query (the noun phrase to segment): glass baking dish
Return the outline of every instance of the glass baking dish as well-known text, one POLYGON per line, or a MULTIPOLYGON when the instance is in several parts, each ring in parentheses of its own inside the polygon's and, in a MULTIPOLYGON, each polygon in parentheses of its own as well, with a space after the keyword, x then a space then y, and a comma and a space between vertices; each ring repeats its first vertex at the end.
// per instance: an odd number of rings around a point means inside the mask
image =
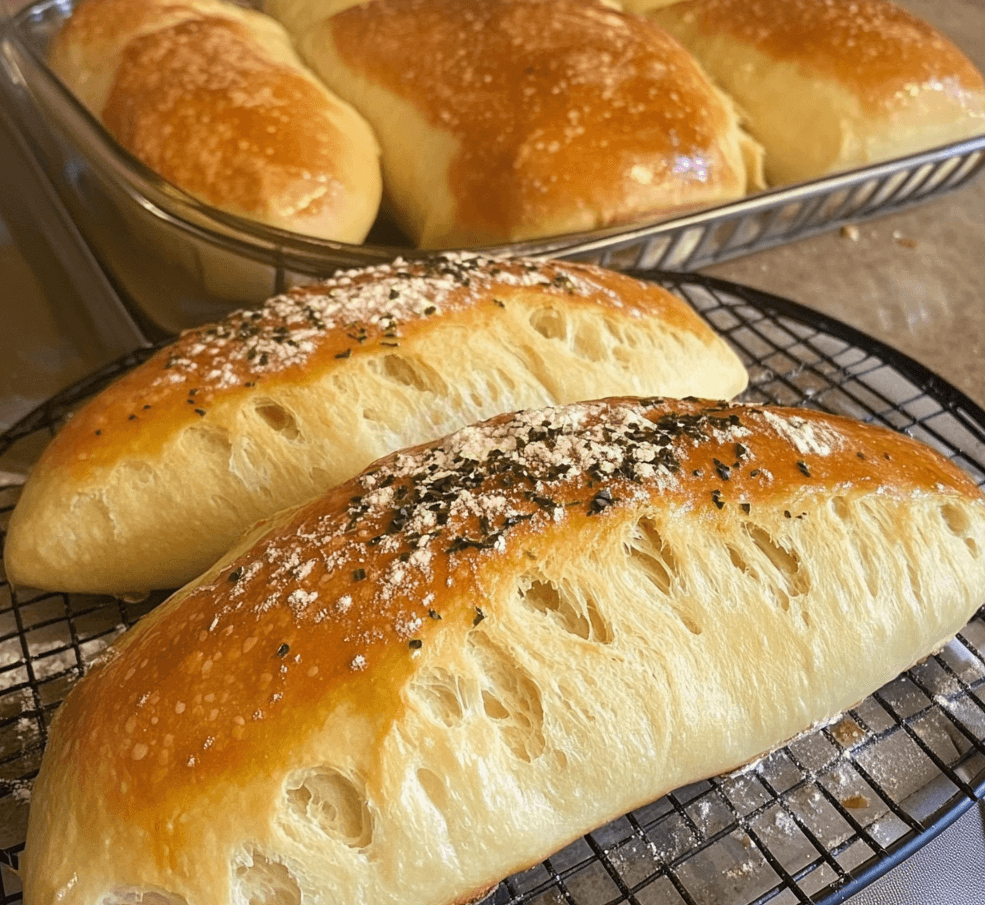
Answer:
MULTIPOLYGON (((327 275, 340 268, 364 265, 416 254, 382 218, 364 245, 336 243, 282 231, 212 209, 174 188, 117 146, 96 120, 71 96, 44 63, 48 42, 72 11, 75 0, 39 0, 0 24, 0 101, 8 102, 58 196, 133 314, 149 334, 167 334, 220 317, 231 309, 262 301, 289 286, 327 275)), ((926 201, 964 184, 985 166, 985 135, 927 152, 806 183, 770 190, 729 204, 652 223, 481 249, 486 252, 577 258, 618 269, 649 268, 692 270, 926 201)))

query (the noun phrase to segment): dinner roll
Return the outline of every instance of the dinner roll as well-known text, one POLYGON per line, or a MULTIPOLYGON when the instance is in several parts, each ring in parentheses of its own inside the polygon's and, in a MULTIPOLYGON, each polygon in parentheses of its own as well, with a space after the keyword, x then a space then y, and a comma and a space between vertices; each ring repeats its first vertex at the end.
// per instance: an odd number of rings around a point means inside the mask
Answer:
POLYGON ((49 56, 52 69, 125 149, 166 180, 216 208, 287 230, 336 241, 362 242, 377 216, 382 190, 378 144, 369 126, 351 107, 332 94, 301 64, 284 29, 270 17, 220 0, 84 0, 55 39, 49 56))
POLYGON ((697 402, 620 399, 505 415, 430 445, 392 455, 313 503, 280 515, 197 581, 170 598, 106 651, 57 710, 32 798, 22 871, 26 905, 227 905, 256 902, 296 905, 448 905, 463 902, 611 818, 691 782, 737 768, 855 703, 953 637, 985 599, 985 498, 958 467, 903 435, 819 413, 697 402))
POLYGON ((375 0, 324 18, 311 14, 325 9, 315 0, 289 4, 298 51, 333 91, 353 104, 370 121, 381 143, 386 203, 394 219, 418 246, 433 248, 497 244, 648 220, 741 197, 760 181, 758 150, 740 127, 734 109, 675 40, 648 21, 588 0, 375 0))
POLYGON ((347 273, 274 299, 259 310, 234 313, 221 323, 192 330, 112 386, 74 416, 46 450, 30 476, 9 524, 4 557, 8 577, 16 585, 120 594, 181 585, 211 565, 250 524, 354 475, 377 457, 503 411, 627 392, 732 397, 744 389, 748 375, 738 358, 686 304, 660 287, 588 265, 493 259, 457 254, 411 263, 402 261, 347 273))
POLYGON ((645 12, 653 21, 676 35, 742 110, 750 133, 764 146, 766 180, 773 185, 795 182, 906 155, 985 132, 985 84, 980 73, 958 48, 928 24, 885 0, 682 0, 625 0, 626 7, 645 12))

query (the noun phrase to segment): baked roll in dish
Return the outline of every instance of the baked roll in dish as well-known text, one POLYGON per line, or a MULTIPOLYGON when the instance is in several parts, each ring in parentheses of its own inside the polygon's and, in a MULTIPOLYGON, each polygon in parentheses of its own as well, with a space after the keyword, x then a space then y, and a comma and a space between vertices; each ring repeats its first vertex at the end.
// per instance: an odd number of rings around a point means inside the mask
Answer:
POLYGON ((748 374, 736 355, 685 302, 660 287, 588 265, 492 259, 455 253, 415 263, 399 262, 350 272, 271 300, 261 310, 237 312, 221 323, 190 331, 102 393, 70 420, 36 464, 10 521, 4 555, 8 576, 16 585, 120 594, 181 585, 209 567, 253 522, 348 479, 378 457, 504 411, 623 393, 732 398, 745 388, 748 374))
POLYGON ((346 9, 360 4, 361 0, 262 0, 262 9, 283 24, 291 32, 297 32, 316 22, 326 19, 333 15, 346 9))
POLYGON ((759 182, 759 150, 741 129, 735 111, 676 40, 650 22, 589 0, 374 0, 321 19, 322 4, 286 4, 299 52, 330 88, 357 108, 373 126, 382 147, 385 204, 396 221, 419 247, 442 248, 497 244, 630 223, 736 199, 759 182))
POLYGON ((363 240, 377 217, 382 189, 378 144, 368 124, 348 105, 328 91, 299 60, 284 29, 272 17, 219 0, 83 0, 55 39, 50 54, 51 68, 126 150, 168 181, 213 207, 276 227, 326 239, 357 243, 363 240))
POLYGON ((643 13, 679 38, 715 81, 741 108, 748 130, 764 146, 766 181, 778 186, 906 155, 985 133, 985 83, 975 66, 953 43, 921 19, 885 0, 682 0, 625 0, 624 6, 643 13))
POLYGON ((958 467, 901 434, 813 412, 687 401, 613 399, 502 416, 429 445, 393 454, 313 503, 277 516, 196 582, 175 594, 114 645, 75 687, 56 715, 32 800, 23 872, 26 905, 120 905, 136 901, 197 905, 273 900, 301 905, 445 905, 466 900, 605 821, 687 783, 738 767, 845 709, 945 643, 974 613, 985 595, 985 498, 958 467))

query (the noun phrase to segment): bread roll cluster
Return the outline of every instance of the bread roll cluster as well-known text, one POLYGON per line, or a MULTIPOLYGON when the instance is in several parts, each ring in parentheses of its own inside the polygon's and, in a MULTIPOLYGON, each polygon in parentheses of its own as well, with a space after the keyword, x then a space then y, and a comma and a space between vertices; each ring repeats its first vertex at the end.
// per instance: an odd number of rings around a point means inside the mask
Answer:
POLYGON ((275 19, 221 0, 84 0, 52 44, 51 67, 129 152, 173 183, 215 207, 300 233, 349 242, 362 242, 381 208, 417 247, 442 248, 493 245, 625 224, 739 198, 761 184, 760 150, 742 129, 734 108, 672 36, 652 23, 590 0, 383 0, 327 17, 338 5, 299 4, 282 9, 309 72, 298 57, 286 32, 275 19))
MULTIPOLYGON (((679 786, 743 765, 840 712, 944 644, 980 607, 985 579, 985 495, 956 465, 905 436, 831 415, 729 402, 748 382, 740 360, 686 304, 657 286, 587 265, 453 253, 350 271, 188 332, 77 411, 41 456, 9 521, 3 564, 13 586, 122 594, 184 585, 100 656, 57 711, 34 790, 22 870, 25 905, 235 905, 448 905, 469 901, 599 824, 679 786)), ((277 218, 367 219, 358 184, 380 149, 388 204, 423 245, 503 240, 630 218, 744 189, 759 160, 731 105, 676 42, 647 20, 586 0, 381 0, 325 18, 331 4, 281 3, 304 56, 353 107, 340 103, 300 64, 271 20, 208 0, 90 0, 72 20, 85 52, 65 36, 54 53, 113 130, 154 139, 166 162, 197 118, 211 139, 189 171, 218 178, 218 204, 277 218), (325 171, 266 153, 260 133, 313 148, 325 171), (271 165, 239 170, 235 150, 271 165), (217 51, 199 64, 195 47, 217 51)))
POLYGON ((961 51, 927 24, 885 0, 624 0, 625 10, 608 0, 265 0, 266 17, 223 0, 84 0, 52 46, 51 65, 126 149, 162 176, 214 206, 296 232, 347 242, 362 242, 380 210, 419 248, 490 246, 645 222, 735 200, 767 186, 802 181, 985 133, 985 82, 961 51))
MULTIPOLYGON (((349 271, 188 332, 77 411, 41 456, 8 523, 3 564, 13 586, 121 594, 184 585, 101 655, 57 711, 33 794, 22 871, 25 905, 235 905, 446 905, 467 902, 599 824, 681 785, 741 766, 843 710, 945 643, 981 605, 985 576, 985 496, 957 466, 906 436, 830 415, 730 402, 748 383, 743 363, 686 304, 657 286, 587 265, 455 252, 349 271)), ((324 18, 332 3, 281 3, 304 54, 367 118, 378 135, 389 202, 424 244, 509 238, 641 215, 656 197, 689 204, 681 189, 743 191, 749 150, 731 106, 676 43, 648 21, 587 0, 377 0, 324 18), (641 146, 633 115, 658 125, 641 146), (415 199, 415 172, 432 180, 415 199)), ((334 118, 363 123, 301 68, 267 20, 206 0, 90 0, 72 20, 87 49, 77 65, 78 89, 120 129, 165 137, 164 110, 211 124, 225 151, 211 144, 199 165, 227 186, 251 181, 225 167, 239 120, 278 137, 318 137, 334 118), (173 69, 150 113, 131 105, 138 81, 173 69), (289 119, 299 92, 324 104, 310 133, 289 119), (231 45, 237 53, 198 66, 185 50, 231 45), (262 32, 282 43, 275 59, 246 44, 262 32), (207 103, 184 90, 193 82, 219 89, 207 103), (289 90, 262 81, 275 71, 289 90)), ((305 170, 315 209, 341 211, 359 192, 341 176, 305 170)), ((291 166, 260 169, 281 200, 298 190, 291 166)), ((377 139, 360 124, 363 145, 342 155, 376 157, 377 139)), ((67 36, 55 58, 77 59, 67 36)), ((324 141, 351 140, 344 124, 324 141)), ((240 149, 263 157, 260 139, 240 149)))

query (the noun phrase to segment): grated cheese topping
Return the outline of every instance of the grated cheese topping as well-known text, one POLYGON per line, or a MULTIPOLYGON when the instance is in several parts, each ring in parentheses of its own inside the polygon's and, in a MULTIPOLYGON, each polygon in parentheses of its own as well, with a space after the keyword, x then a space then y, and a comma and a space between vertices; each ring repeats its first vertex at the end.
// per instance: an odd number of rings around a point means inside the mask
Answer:
POLYGON ((354 491, 343 511, 328 511, 318 502, 303 508, 288 528, 261 539, 249 564, 234 564, 211 584, 194 592, 218 597, 220 622, 235 619, 244 609, 263 610, 287 605, 297 626, 345 622, 344 643, 364 659, 350 659, 351 668, 362 669, 369 661, 369 647, 389 637, 414 644, 428 617, 435 619, 432 589, 441 581, 449 583, 456 562, 473 561, 504 551, 510 535, 520 526, 558 525, 576 514, 601 515, 611 507, 641 502, 656 493, 679 491, 689 478, 680 474, 683 448, 726 439, 735 446, 750 433, 733 406, 683 402, 676 411, 658 399, 602 401, 519 412, 464 429, 423 448, 398 453, 376 464, 346 486, 354 491))
POLYGON ((179 383, 200 383, 192 394, 244 385, 244 378, 254 379, 305 365, 316 354, 329 347, 336 358, 347 358, 362 346, 399 346, 402 326, 465 307, 491 295, 496 287, 539 287, 564 294, 605 299, 606 303, 642 316, 643 312, 578 268, 523 259, 499 259, 463 252, 441 254, 421 261, 396 260, 391 263, 349 270, 325 281, 275 296, 258 309, 234 312, 219 323, 188 331, 172 346, 153 385, 164 387, 179 383))

